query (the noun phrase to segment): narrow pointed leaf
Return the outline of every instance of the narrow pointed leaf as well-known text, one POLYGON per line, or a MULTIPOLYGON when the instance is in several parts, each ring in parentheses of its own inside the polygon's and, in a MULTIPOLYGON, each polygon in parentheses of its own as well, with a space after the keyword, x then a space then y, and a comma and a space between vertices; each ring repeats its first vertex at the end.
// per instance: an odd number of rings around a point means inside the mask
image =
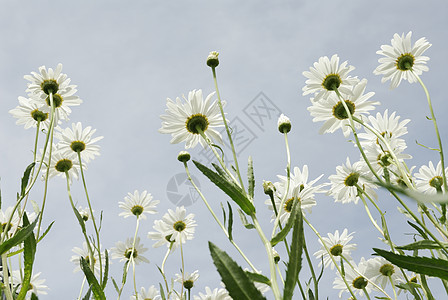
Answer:
POLYGON ((163 287, 161 283, 159 283, 159 287, 160 295, 162 299, 162 300, 166 300, 166 298, 164 292, 163 287))
POLYGON ((238 214, 239 212, 240 219, 244 227, 246 227, 248 229, 253 229, 256 227, 251 223, 249 223, 244 213, 245 212, 242 212, 239 208, 238 210, 238 214))
POLYGON ((33 230, 36 225, 39 218, 38 219, 38 215, 33 223, 23 227, 23 228, 16 232, 14 236, 0 244, 0 255, 4 254, 6 252, 13 247, 23 242, 29 235, 33 233, 33 230))
MULTIPOLYGON (((16 299, 21 300, 25 299, 27 292, 28 292, 31 279, 36 249, 36 242, 35 237, 33 232, 28 235, 24 241, 24 274, 19 293, 16 299)), ((25 212, 23 216, 23 225, 26 226, 30 225, 26 212, 25 212)))
POLYGON ((107 284, 109 268, 109 259, 108 252, 109 251, 105 250, 105 263, 103 279, 102 286, 102 288, 103 292, 107 284))
POLYGON ((87 261, 82 257, 80 259, 81 269, 84 273, 96 300, 106 300, 106 299, 105 295, 93 273, 91 270, 89 265, 87 261))
MULTIPOLYGON (((422 240, 406 245, 402 246, 398 246, 396 247, 397 249, 406 250, 413 250, 432 249, 440 249, 441 247, 440 245, 433 241, 429 240, 422 240)), ((444 247, 448 248, 448 243, 445 243, 441 242, 441 243, 444 247)))
POLYGON ((33 162, 27 167, 22 178, 21 183, 21 194, 20 192, 21 197, 23 197, 25 193, 26 188, 28 184, 30 174, 35 165, 35 163, 33 162))
POLYGON ((34 300, 38 300, 38 297, 37 296, 34 292, 31 294, 31 298, 29 299, 34 300))
POLYGON ((396 254, 391 252, 375 248, 373 249, 376 253, 384 258, 393 264, 397 266, 417 273, 440 278, 443 279, 448 280, 448 261, 436 258, 422 257, 416 257, 396 254))
POLYGON ((83 298, 83 300, 90 300, 91 296, 91 289, 90 287, 83 298))
POLYGON ((200 163, 196 161, 193 161, 197 168, 208 178, 225 193, 234 200, 237 204, 245 213, 250 215, 255 212, 255 208, 251 202, 246 196, 244 192, 241 188, 232 183, 228 181, 219 174, 213 171, 200 163))
POLYGON ((253 282, 249 278, 241 267, 237 265, 237 263, 224 251, 220 249, 209 241, 209 247, 213 261, 229 294, 232 299, 245 300, 252 300, 265 299, 259 290, 255 286, 253 282))
POLYGON ((233 215, 232 208, 229 202, 227 202, 229 210, 229 214, 228 229, 229 240, 232 241, 233 239, 232 233, 233 223, 233 215))
POLYGON ((248 272, 250 271, 245 271, 247 276, 250 277, 248 278, 254 282, 257 282, 265 284, 270 286, 271 284, 270 279, 263 275, 258 273, 248 272))
POLYGON ((407 221, 408 224, 412 227, 418 232, 420 233, 420 234, 423 238, 428 240, 429 239, 426 233, 417 225, 412 223, 413 222, 407 221))
POLYGON ((247 169, 248 177, 248 193, 252 200, 254 197, 254 191, 255 185, 254 174, 253 165, 253 161, 251 156, 249 156, 248 161, 248 171, 247 169))
POLYGON ((391 191, 399 193, 405 195, 410 198, 420 203, 426 204, 433 203, 448 204, 448 195, 446 194, 426 194, 412 190, 399 187, 391 184, 380 182, 374 182, 377 184, 391 191))
POLYGON ((298 201, 294 201, 294 204, 291 212, 287 222, 284 228, 273 237, 270 242, 271 242, 271 246, 274 247, 277 243, 282 241, 285 239, 287 235, 290 231, 294 224, 296 216, 295 210, 297 209, 297 205, 298 201))
POLYGON ((292 299, 293 294, 299 273, 301 269, 302 262, 303 242, 303 216, 301 210, 299 201, 295 201, 293 206, 294 220, 294 225, 291 245, 291 249, 287 268, 286 272, 286 276, 283 299, 288 300, 292 299))

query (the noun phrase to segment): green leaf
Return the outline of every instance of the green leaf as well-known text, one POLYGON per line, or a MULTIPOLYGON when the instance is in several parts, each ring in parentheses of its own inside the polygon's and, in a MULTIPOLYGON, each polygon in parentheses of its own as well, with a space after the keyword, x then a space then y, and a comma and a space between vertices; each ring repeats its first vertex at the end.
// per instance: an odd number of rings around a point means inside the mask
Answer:
POLYGON ((246 227, 248 229, 253 229, 256 227, 253 224, 249 223, 244 213, 239 209, 238 210, 238 214, 239 212, 240 219, 244 227, 246 227))
POLYGON ((25 193, 26 188, 28 184, 30 174, 35 165, 35 163, 33 162, 27 167, 22 178, 21 183, 21 194, 20 192, 21 197, 23 197, 25 193))
MULTIPOLYGON (((34 262, 35 255, 36 249, 36 242, 35 237, 33 232, 30 233, 24 241, 24 276, 21 284, 21 288, 18 295, 16 299, 21 300, 25 299, 27 293, 29 289, 30 282, 32 274, 32 270, 34 262)), ((23 224, 25 227, 30 225, 26 212, 24 212, 23 219, 23 224)))
POLYGON ((105 288, 107 283, 108 278, 109 266, 109 259, 108 252, 109 251, 105 250, 105 266, 103 279, 102 286, 102 288, 103 292, 105 288))
POLYGON ((159 287, 160 295, 162 299, 162 300, 166 300, 166 298, 164 292, 163 287, 161 283, 159 283, 159 287))
POLYGON ((198 169, 218 187, 225 193, 234 200, 237 204, 245 213, 249 215, 255 212, 255 207, 247 197, 242 189, 234 183, 227 180, 226 178, 210 169, 198 162, 193 160, 194 163, 198 169))
POLYGON ((91 289, 90 287, 83 298, 83 300, 90 300, 91 296, 91 289))
POLYGON ((293 227, 297 213, 298 205, 296 204, 300 201, 294 201, 294 206, 293 204, 292 210, 288 219, 287 223, 286 223, 284 228, 274 236, 271 240, 271 246, 273 247, 278 243, 284 240, 292 227, 293 227))
POLYGON ((23 242, 29 235, 33 233, 34 228, 36 225, 39 218, 38 219, 38 215, 33 223, 23 227, 22 229, 18 230, 14 236, 0 244, 0 255, 4 254, 6 252, 13 247, 23 242))
POLYGON ((55 221, 51 222, 50 224, 41 236, 39 237, 38 238, 37 242, 39 243, 48 233, 52 227, 55 221))
POLYGON ((233 221, 233 214, 231 206, 229 202, 227 202, 229 210, 229 214, 228 229, 229 240, 232 241, 233 239, 232 233, 233 221))
POLYGON ((91 270, 89 265, 87 261, 82 257, 80 259, 81 269, 84 273, 96 300, 106 300, 105 294, 104 293, 95 276, 91 270))
POLYGON ((283 300, 288 300, 292 299, 293 293, 302 264, 303 240, 303 216, 301 210, 301 206, 299 201, 295 201, 293 208, 293 212, 295 216, 289 216, 294 218, 294 225, 291 245, 291 249, 286 273, 286 275, 283 300))
POLYGON ((112 282, 113 284, 115 289, 118 294, 120 293, 119 288, 114 278, 112 277, 111 276, 112 282))
POLYGON ((254 174, 253 165, 253 161, 251 156, 249 156, 248 161, 248 168, 247 172, 248 178, 248 193, 252 200, 253 198, 254 200, 254 191, 255 185, 254 174))
POLYGON ((38 297, 37 296, 34 292, 31 294, 31 298, 29 299, 34 300, 38 300, 38 297))
POLYGON ((448 195, 446 194, 426 194, 405 188, 402 188, 398 186, 386 183, 380 182, 376 182, 374 183, 385 188, 390 191, 396 192, 405 195, 410 198, 420 203, 422 203, 426 205, 429 204, 434 203, 438 203, 442 204, 443 203, 448 204, 448 195))
POLYGON ((418 232, 419 232, 421 236, 425 239, 429 239, 426 233, 419 227, 418 226, 418 225, 411 223, 413 222, 407 221, 408 224, 412 227, 418 232))
POLYGON ((396 254, 391 252, 375 248, 373 249, 376 253, 384 258, 393 264, 397 266, 417 273, 426 275, 436 277, 447 280, 448 278, 448 261, 442 259, 425 257, 416 257, 396 254))
MULTIPOLYGON (((396 247, 397 249, 406 250, 414 250, 433 249, 440 249, 441 247, 440 245, 433 241, 429 240, 422 240, 406 245, 402 246, 398 246, 396 247)), ((441 242, 441 243, 444 247, 448 248, 448 243, 441 242)))
POLYGON ((250 300, 265 299, 259 290, 255 286, 240 266, 224 251, 220 249, 209 241, 209 247, 213 261, 229 294, 232 299, 245 300, 250 300))
POLYGON ((270 279, 263 275, 258 273, 254 273, 249 271, 245 271, 247 276, 250 277, 248 278, 254 282, 257 282, 265 284, 270 286, 271 284, 270 279))

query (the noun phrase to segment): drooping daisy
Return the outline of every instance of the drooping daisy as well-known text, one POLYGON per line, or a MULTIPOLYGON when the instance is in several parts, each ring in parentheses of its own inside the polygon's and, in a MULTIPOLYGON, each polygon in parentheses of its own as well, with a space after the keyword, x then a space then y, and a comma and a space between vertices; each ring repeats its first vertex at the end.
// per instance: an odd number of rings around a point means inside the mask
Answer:
POLYGON ((82 125, 79 121, 78 123, 72 123, 72 128, 68 128, 62 129, 58 127, 57 130, 56 136, 59 140, 59 146, 60 150, 66 153, 80 153, 83 160, 87 163, 91 160, 96 156, 100 155, 99 151, 100 147, 94 143, 104 138, 101 136, 93 138, 92 139, 92 135, 96 132, 96 129, 93 129, 89 126, 83 129, 82 125))
MULTIPOLYGON (((372 279, 368 271, 371 267, 371 262, 366 260, 362 256, 360 263, 356 266, 355 264, 356 271, 350 267, 346 265, 345 270, 345 278, 355 295, 364 296, 364 289, 368 293, 377 288, 367 281, 372 279)), ((333 283, 333 289, 340 289, 339 295, 340 299, 344 292, 349 292, 345 283, 341 277, 339 271, 333 283)))
POLYGON ((349 234, 347 229, 344 229, 341 235, 337 229, 334 234, 328 233, 328 237, 322 237, 324 244, 323 244, 321 240, 318 240, 321 245, 321 249, 314 253, 315 257, 320 260, 319 267, 322 265, 322 258, 323 260, 324 266, 326 269, 329 265, 333 271, 335 266, 329 254, 325 248, 324 243, 329 250, 334 259, 339 263, 343 256, 346 260, 351 260, 350 252, 356 249, 356 244, 352 244, 348 243, 353 239, 353 232, 349 234))
POLYGON ((184 288, 189 290, 192 288, 193 288, 195 282, 198 280, 199 276, 199 271, 197 270, 192 273, 191 274, 187 272, 184 273, 184 279, 182 279, 182 274, 177 274, 175 275, 176 277, 175 281, 178 282, 183 285, 184 288))
POLYGON ((49 113, 40 110, 41 105, 36 101, 31 98, 27 98, 19 96, 18 99, 20 105, 15 108, 10 110, 9 112, 13 117, 17 119, 16 124, 19 125, 24 125, 24 129, 35 128, 39 121, 39 127, 43 129, 48 129, 50 121, 49 113))
MULTIPOLYGON (((351 131, 349 124, 349 118, 342 102, 335 93, 327 95, 326 101, 312 102, 312 106, 307 108, 313 118, 313 122, 325 121, 319 132, 320 134, 333 132, 340 128, 343 132, 345 137, 348 137, 351 131)), ((353 86, 353 90, 350 94, 346 93, 341 93, 349 110, 352 115, 360 119, 374 109, 374 105, 378 105, 380 102, 368 101, 375 93, 371 92, 364 94, 367 82, 367 80, 363 78, 360 82, 353 86)), ((355 122, 355 127, 358 128, 362 125, 355 122)))
POLYGON ((395 33, 390 45, 382 45, 380 51, 379 49, 376 53, 384 56, 377 61, 381 64, 374 70, 374 74, 379 75, 383 75, 382 81, 383 83, 391 79, 391 88, 396 88, 400 83, 403 78, 411 83, 418 81, 416 75, 421 75, 423 71, 428 71, 429 69, 426 64, 430 57, 422 56, 423 52, 427 50, 431 45, 425 38, 421 38, 415 42, 413 46, 411 44, 411 37, 412 33, 410 30, 405 37, 403 32, 401 36, 395 33))
POLYGON ((226 289, 220 288, 221 289, 216 288, 212 291, 208 286, 206 287, 205 288, 205 294, 200 292, 198 296, 194 295, 194 300, 230 300, 232 299, 229 295, 226 289))
MULTIPOLYGON (((66 177, 65 172, 67 172, 69 176, 70 182, 71 182, 73 178, 78 179, 79 175, 79 171, 80 167, 78 159, 72 154, 67 154, 59 150, 58 145, 53 145, 53 152, 51 156, 51 162, 49 168, 47 168, 49 157, 49 148, 45 153, 42 170, 42 179, 44 180, 46 176, 47 169, 49 169, 49 179, 55 176, 59 176, 66 177)), ((83 169, 87 168, 83 164, 83 169)))
POLYGON ((145 190, 140 194, 136 189, 133 194, 130 193, 124 198, 125 202, 119 202, 119 207, 125 210, 118 215, 126 218, 131 216, 135 216, 138 218, 146 219, 146 214, 153 214, 157 213, 156 209, 156 205, 161 201, 153 199, 152 195, 145 190))
POLYGON ((399 268, 392 264, 388 261, 382 257, 377 257, 370 259, 371 263, 370 265, 372 278, 373 282, 380 286, 384 289, 388 284, 392 283, 394 285, 405 282, 405 281, 400 272, 399 268))
MULTIPOLYGON (((287 176, 278 175, 279 181, 274 184, 276 192, 274 198, 277 211, 280 215, 280 221, 282 224, 286 223, 289 218, 295 200, 298 199, 301 203, 301 208, 303 212, 311 212, 312 207, 316 205, 316 202, 314 197, 316 193, 321 193, 326 192, 323 190, 324 184, 313 186, 323 175, 321 175, 315 179, 308 182, 308 166, 304 165, 301 171, 299 167, 295 167, 293 171, 290 175, 290 183, 288 191, 286 191, 287 187, 287 176), (286 200, 283 206, 280 209, 281 202, 285 194, 286 192, 286 200)), ((265 201, 269 209, 273 210, 272 201, 269 199, 265 201)), ((272 221, 276 219, 275 212, 272 217, 272 221)))
POLYGON ((185 148, 192 148, 196 146, 198 142, 205 148, 207 144, 201 136, 200 131, 213 141, 222 142, 221 134, 215 129, 224 126, 217 101, 212 100, 214 93, 209 94, 204 101, 203 99, 202 90, 194 90, 189 92, 188 98, 183 101, 179 98, 174 101, 168 98, 167 105, 166 114, 161 116, 162 122, 162 126, 158 132, 172 135, 171 143, 176 143, 185 142, 185 148))
POLYGON ((142 254, 148 250, 146 247, 145 249, 141 243, 140 245, 140 239, 138 236, 135 241, 135 245, 133 248, 133 238, 127 238, 124 243, 120 241, 116 243, 116 246, 111 248, 111 255, 112 259, 120 259, 120 261, 126 261, 130 260, 132 254, 133 260, 134 260, 137 265, 141 262, 149 263, 149 260, 142 255, 142 254))
POLYGON ((133 295, 131 296, 131 300, 157 300, 161 299, 161 295, 160 297, 159 292, 157 289, 153 284, 152 287, 151 285, 147 291, 146 290, 143 286, 137 296, 133 295))
MULTIPOLYGON (((77 272, 81 270, 80 265, 81 256, 90 266, 92 259, 89 252, 88 247, 86 242, 83 242, 83 244, 82 248, 76 247, 75 247, 71 250, 77 255, 73 255, 70 259, 70 261, 74 263, 75 267, 73 272, 77 272)), ((90 246, 94 253, 93 257, 93 261, 95 272, 97 276, 100 274, 100 270, 99 257, 98 253, 95 249, 95 245, 91 244, 90 246)), ((103 266, 105 266, 105 253, 102 253, 101 257, 102 265, 103 266)))
MULTIPOLYGON (((441 161, 438 162, 436 169, 433 164, 430 160, 428 166, 424 165, 420 167, 419 172, 415 174, 415 183, 417 190, 418 190, 424 193, 431 194, 436 194, 437 192, 441 193, 441 192, 445 193, 446 192, 444 187, 442 173, 442 168, 441 161)), ((445 168, 445 178, 448 178, 448 168, 445 168)))
POLYGON ((303 75, 308 78, 306 81, 306 85, 303 89, 303 95, 314 94, 314 101, 319 101, 323 99, 327 99, 329 95, 334 94, 333 91, 337 89, 342 93, 351 95, 352 91, 352 86, 357 83, 358 79, 348 76, 348 73, 355 69, 353 66, 347 66, 347 61, 346 61, 339 65, 339 58, 335 53, 330 59, 326 56, 319 58, 318 62, 314 62, 314 67, 310 67, 310 71, 303 72, 303 75))
MULTIPOLYGON (((45 279, 40 279, 41 272, 32 275, 31 278, 28 289, 27 295, 27 299, 31 299, 31 293, 33 293, 37 295, 46 295, 49 288, 45 285, 44 286, 45 279)), ((18 270, 14 270, 12 273, 14 285, 19 284, 19 286, 18 290, 20 290, 20 286, 23 280, 22 276, 20 275, 24 273, 18 270)))
POLYGON ((349 203, 352 202, 357 203, 359 199, 357 185, 366 193, 370 196, 376 198, 376 194, 374 190, 375 186, 365 178, 370 178, 369 172, 364 169, 364 164, 360 161, 356 162, 352 165, 348 157, 347 156, 346 165, 336 166, 336 174, 328 176, 331 182, 331 187, 328 193, 335 198, 335 202, 349 203))

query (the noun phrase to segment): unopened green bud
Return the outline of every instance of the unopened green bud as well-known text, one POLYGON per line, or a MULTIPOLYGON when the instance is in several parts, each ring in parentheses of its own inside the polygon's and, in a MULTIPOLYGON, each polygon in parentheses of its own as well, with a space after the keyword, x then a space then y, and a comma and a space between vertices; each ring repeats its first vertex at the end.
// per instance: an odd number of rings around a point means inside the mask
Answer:
POLYGON ((281 133, 288 133, 291 129, 291 123, 288 117, 287 117, 283 114, 281 114, 278 120, 278 129, 280 132, 281 133))
POLYGON ((218 57, 219 53, 215 51, 211 51, 213 52, 210 52, 207 58, 207 62, 206 62, 208 66, 213 68, 218 66, 219 64, 219 62, 218 57))
POLYGON ((180 151, 182 152, 179 152, 177 159, 181 162, 183 162, 184 163, 189 161, 191 157, 189 153, 190 152, 184 151, 180 151))
POLYGON ((265 194, 268 195, 272 196, 276 189, 273 183, 272 182, 263 180, 263 184, 262 184, 264 191, 265 194))

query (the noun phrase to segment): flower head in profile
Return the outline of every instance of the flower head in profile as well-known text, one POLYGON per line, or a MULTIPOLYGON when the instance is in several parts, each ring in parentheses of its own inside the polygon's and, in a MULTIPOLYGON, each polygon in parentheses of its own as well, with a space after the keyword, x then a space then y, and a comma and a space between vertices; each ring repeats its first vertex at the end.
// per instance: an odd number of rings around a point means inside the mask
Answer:
POLYGON ((208 286, 206 287, 205 288, 205 294, 200 292, 198 296, 194 295, 194 300, 230 300, 232 299, 229 295, 226 289, 222 288, 218 289, 217 287, 213 290, 211 290, 208 286))
POLYGON ((175 281, 180 283, 182 284, 184 288, 189 290, 192 288, 193 288, 195 282, 198 280, 199 276, 199 271, 197 270, 192 273, 191 274, 187 272, 184 273, 184 278, 183 280, 182 274, 177 274, 175 275, 176 277, 175 281))
POLYGON ((417 81, 417 76, 421 75, 423 71, 427 71, 429 70, 426 64, 430 57, 422 56, 422 55, 431 45, 425 38, 421 38, 414 43, 414 45, 411 44, 411 37, 412 33, 410 30, 405 37, 404 32, 401 36, 395 33, 391 41, 391 45, 382 45, 380 51, 379 49, 376 53, 384 56, 377 61, 381 64, 374 70, 374 74, 379 75, 383 75, 382 82, 391 81, 391 88, 396 88, 403 79, 412 83, 417 81))
POLYGON ((376 257, 369 260, 371 264, 370 265, 371 270, 370 274, 373 276, 372 281, 379 285, 384 289, 392 281, 393 285, 406 282, 401 273, 400 274, 400 269, 382 257, 376 257))
POLYGON ((135 245, 133 247, 133 238, 127 238, 125 242, 120 242, 122 241, 117 242, 115 247, 111 248, 111 255, 112 259, 120 259, 120 261, 126 261, 130 260, 132 254, 133 259, 137 264, 141 262, 149 263, 149 260, 142 255, 142 254, 148 250, 146 247, 145 249, 141 243, 140 245, 140 239, 138 236, 135 241, 135 245))
POLYGON ((146 290, 143 286, 137 296, 133 295, 131 296, 131 300, 149 300, 147 299, 154 300, 160 300, 161 298, 159 292, 155 286, 154 285, 150 286, 148 290, 146 290))
POLYGON ((18 209, 14 210, 14 206, 10 206, 5 209, 0 209, 0 225, 2 228, 2 235, 7 234, 8 236, 12 236, 16 231, 21 224, 21 219, 17 210, 18 209))
POLYGON ((325 99, 337 89, 340 93, 348 94, 352 94, 352 87, 359 79, 348 76, 348 73, 355 69, 353 66, 348 65, 347 60, 339 65, 339 58, 335 53, 330 59, 326 56, 319 58, 318 62, 314 62, 314 67, 310 67, 310 71, 303 72, 303 75, 307 78, 305 87, 303 87, 303 95, 314 94, 314 101, 318 101, 325 99))
MULTIPOLYGON (((318 122, 323 121, 324 123, 319 132, 320 134, 327 133, 332 133, 338 129, 342 130, 345 137, 348 137, 351 131, 350 127, 348 126, 350 123, 348 114, 342 102, 336 94, 332 92, 326 99, 326 101, 312 102, 312 106, 308 107, 308 110, 313 117, 313 122, 318 122)), ((346 105, 352 116, 362 119, 364 115, 366 115, 375 108, 374 105, 378 105, 379 102, 368 100, 375 94, 371 92, 364 94, 367 82, 367 80, 363 78, 360 82, 353 86, 353 90, 349 93, 341 92, 343 98, 346 105)), ((359 123, 354 123, 357 128, 361 127, 359 123)))
POLYGON ((156 209, 156 205, 161 201, 153 199, 152 195, 145 190, 140 194, 136 189, 133 194, 130 193, 124 198, 125 202, 119 202, 119 207, 123 209, 123 212, 120 213, 119 216, 123 216, 125 218, 132 216, 136 216, 138 218, 146 219, 146 214, 153 214, 157 213, 156 209))
POLYGON ((314 253, 315 257, 321 260, 319 267, 322 265, 322 259, 325 268, 330 266, 333 270, 335 266, 331 257, 332 255, 338 263, 342 257, 351 260, 350 252, 356 249, 356 244, 352 244, 348 243, 353 239, 353 233, 348 234, 348 230, 344 229, 340 235, 337 229, 334 234, 328 233, 328 237, 322 237, 324 245, 320 239, 319 242, 321 245, 321 249, 314 253), (325 245, 330 250, 331 256, 327 251, 324 246, 325 245))
MULTIPOLYGON (((433 194, 445 192, 445 189, 443 181, 443 174, 441 160, 435 168, 433 164, 430 160, 428 166, 424 165, 420 167, 419 172, 415 174, 415 184, 417 189, 421 192, 429 194, 433 194)), ((448 178, 448 168, 445 168, 445 178, 448 178)))
POLYGON ((166 114, 161 116, 162 122, 162 126, 158 132, 172 135, 171 143, 176 143, 185 142, 185 148, 193 148, 199 143, 205 148, 207 144, 201 134, 202 132, 209 139, 222 143, 222 139, 221 135, 217 130, 217 128, 224 126, 219 107, 217 101, 213 101, 214 93, 209 94, 204 101, 201 90, 194 90, 189 92, 188 98, 183 101, 179 98, 174 101, 168 98, 167 105, 166 114))
POLYGON ((337 166, 336 170, 336 174, 328 176, 331 182, 331 187, 328 193, 335 198, 335 202, 349 203, 352 202, 357 203, 359 199, 358 192, 359 194, 358 187, 365 193, 372 197, 376 197, 376 194, 374 190, 375 186, 371 182, 367 180, 369 174, 364 167, 365 165, 360 161, 359 161, 352 164, 347 156, 346 165, 337 166))
MULTIPOLYGON (((363 257, 358 265, 354 266, 356 270, 349 267, 345 267, 345 278, 349 285, 352 291, 356 294, 363 296, 365 290, 368 294, 375 288, 370 282, 372 279, 371 273, 372 263, 369 259, 366 261, 363 257)), ((341 277, 339 271, 333 283, 333 289, 340 289, 339 295, 340 299, 344 292, 349 292, 345 283, 341 277)))
MULTIPOLYGON (((57 145, 53 145, 53 152, 51 156, 51 162, 49 168, 49 178, 56 176, 60 176, 65 177, 66 172, 69 177, 70 183, 73 178, 78 179, 80 166, 79 162, 75 155, 71 154, 67 154, 60 150, 57 145)), ((44 162, 42 174, 42 178, 45 179, 46 174, 47 170, 47 165, 49 158, 49 152, 48 148, 44 157, 44 162)), ((83 164, 83 169, 87 168, 83 164)))
POLYGON ((58 143, 60 150, 66 153, 80 153, 83 160, 87 163, 94 158, 99 155, 99 146, 95 144, 95 143, 103 138, 103 136, 93 138, 92 136, 97 131, 88 126, 83 129, 82 125, 79 121, 78 123, 72 123, 72 128, 68 128, 62 129, 57 127, 58 133, 57 131, 56 135, 60 142, 58 143))
MULTIPOLYGON (((44 285, 44 284, 46 280, 40 278, 41 272, 35 274, 32 274, 28 289, 27 299, 31 299, 31 293, 33 293, 37 295, 45 295, 47 294, 48 286, 44 285)), ((15 270, 12 272, 13 282, 15 284, 19 284, 19 290, 18 288, 19 291, 22 283, 23 279, 22 275, 24 271, 20 272, 19 270, 15 270)))
MULTIPOLYGON (((80 265, 81 256, 89 265, 92 261, 92 257, 90 255, 88 247, 86 242, 83 242, 83 244, 82 248, 78 247, 75 247, 71 250, 76 254, 71 257, 70 261, 74 263, 75 265, 74 272, 77 272, 81 270, 80 265)), ((100 270, 99 257, 98 253, 95 249, 95 245, 91 244, 90 246, 94 253, 93 257, 93 261, 95 273, 97 276, 100 274, 100 270)), ((105 264, 105 253, 102 253, 101 258, 103 267, 105 264)))
POLYGON ((31 98, 27 98, 20 96, 18 97, 19 105, 15 108, 10 110, 9 112, 13 117, 17 119, 16 124, 19 125, 23 125, 25 129, 33 128, 37 127, 38 122, 41 129, 48 129, 50 122, 49 113, 40 110, 41 106, 38 101, 36 101, 31 98))

